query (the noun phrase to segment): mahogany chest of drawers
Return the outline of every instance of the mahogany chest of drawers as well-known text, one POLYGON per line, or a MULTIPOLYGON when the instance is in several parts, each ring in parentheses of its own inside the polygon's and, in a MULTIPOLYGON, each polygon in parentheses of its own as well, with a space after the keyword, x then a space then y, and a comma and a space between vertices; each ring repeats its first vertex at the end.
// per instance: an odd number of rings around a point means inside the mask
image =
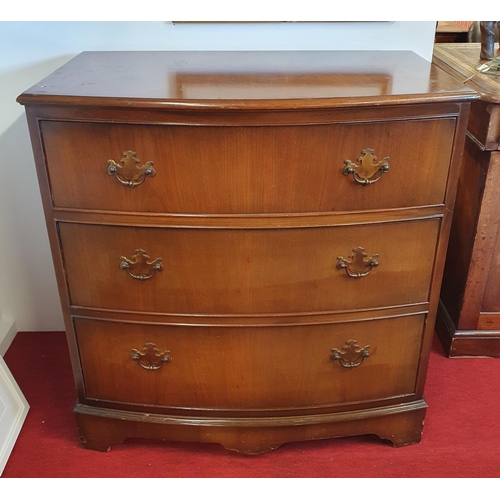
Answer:
POLYGON ((436 44, 433 60, 435 64, 461 81, 468 80, 467 85, 478 92, 482 98, 472 103, 457 192, 456 206, 452 227, 436 328, 446 353, 451 357, 462 356, 485 356, 500 357, 500 240, 498 231, 500 222, 500 155, 500 78, 496 75, 475 72, 480 62, 481 43, 467 43, 463 44, 436 44))
POLYGON ((423 392, 469 106, 477 94, 413 53, 397 52, 132 52, 83 53, 18 98, 26 108, 67 331, 77 392, 76 414, 82 446, 103 451, 129 437, 214 442, 244 453, 258 453, 278 447, 284 442, 373 433, 399 446, 420 441, 426 405, 423 392))

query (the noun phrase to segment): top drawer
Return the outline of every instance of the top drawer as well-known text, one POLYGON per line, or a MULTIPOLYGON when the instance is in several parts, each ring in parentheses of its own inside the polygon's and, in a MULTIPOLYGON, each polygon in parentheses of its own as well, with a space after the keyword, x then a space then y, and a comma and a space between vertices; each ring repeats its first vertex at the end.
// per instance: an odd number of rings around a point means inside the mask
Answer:
POLYGON ((162 213, 207 214, 291 213, 366 210, 443 204, 455 126, 455 118, 443 118, 367 123, 273 126, 216 126, 112 124, 42 121, 41 129, 54 206, 66 208, 162 213), (366 152, 362 161, 362 150, 371 149, 374 153, 366 152), (346 173, 345 166, 353 168, 354 173, 346 173), (369 185, 362 184, 364 179, 371 181, 369 185))

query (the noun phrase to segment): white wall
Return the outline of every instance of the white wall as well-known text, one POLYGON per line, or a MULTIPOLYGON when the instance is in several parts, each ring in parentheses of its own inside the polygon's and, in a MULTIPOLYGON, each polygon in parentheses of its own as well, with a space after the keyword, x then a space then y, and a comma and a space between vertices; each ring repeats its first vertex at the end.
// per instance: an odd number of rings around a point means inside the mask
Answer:
POLYGON ((78 53, 87 50, 353 50, 411 50, 431 60, 435 21, 414 22, 398 21, 393 22, 333 23, 306 23, 174 24, 167 22, 0 22, 0 292, 0 317, 15 322, 19 330, 34 331, 63 330, 63 324, 29 138, 23 108, 15 102, 17 96, 78 53))

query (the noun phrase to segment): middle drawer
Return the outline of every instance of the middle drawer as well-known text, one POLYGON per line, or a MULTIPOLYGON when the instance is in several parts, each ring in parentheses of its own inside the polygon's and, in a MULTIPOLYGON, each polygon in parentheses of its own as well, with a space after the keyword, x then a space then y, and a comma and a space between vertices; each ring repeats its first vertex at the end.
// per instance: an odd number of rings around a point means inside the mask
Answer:
POLYGON ((427 302, 440 219, 331 227, 242 229, 152 228, 58 223, 72 305, 127 311, 190 314, 273 314, 352 310, 427 302))

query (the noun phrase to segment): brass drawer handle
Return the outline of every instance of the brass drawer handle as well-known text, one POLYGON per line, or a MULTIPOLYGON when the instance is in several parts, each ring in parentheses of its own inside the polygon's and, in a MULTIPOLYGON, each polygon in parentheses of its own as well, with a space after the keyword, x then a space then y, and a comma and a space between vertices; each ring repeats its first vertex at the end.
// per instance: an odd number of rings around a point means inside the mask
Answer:
POLYGON ((132 349, 132 354, 131 358, 135 361, 138 361, 139 365, 143 368, 149 370, 156 370, 162 367, 163 363, 171 361, 170 351, 166 350, 161 353, 154 343, 146 343, 142 349, 142 353, 135 349, 132 349))
POLYGON ((142 161, 136 157, 136 153, 130 150, 123 152, 123 157, 118 164, 113 160, 108 160, 108 171, 109 175, 115 176, 120 183, 129 187, 135 187, 142 184, 145 180, 147 176, 152 177, 156 176, 156 171, 154 170, 152 161, 148 161, 143 166, 137 165, 142 161))
POLYGON ((359 346, 355 340, 348 340, 344 346, 341 350, 334 348, 331 349, 331 358, 333 361, 338 360, 341 365, 346 368, 353 368, 359 366, 363 362, 364 358, 370 356, 370 346, 368 345, 360 349, 359 346))
POLYGON ((349 277, 356 278, 360 278, 368 275, 374 267, 379 266, 378 254, 374 254, 370 257, 367 257, 363 247, 358 246, 353 249, 353 253, 349 255, 348 260, 341 256, 337 257, 337 263, 336 268, 339 270, 344 270, 349 277))
POLYGON ((149 262, 150 257, 145 250, 137 249, 131 259, 121 256, 120 268, 127 271, 132 278, 140 280, 145 280, 149 279, 154 275, 156 271, 163 271, 162 259, 158 258, 149 262))
POLYGON ((343 169, 343 174, 346 175, 352 174, 355 181, 360 184, 366 186, 375 183, 381 178, 382 174, 387 172, 389 170, 388 157, 383 158, 383 160, 377 162, 377 158, 374 154, 374 150, 368 148, 361 151, 361 156, 356 161, 360 164, 358 165, 348 160, 344 160, 345 165, 343 169))

